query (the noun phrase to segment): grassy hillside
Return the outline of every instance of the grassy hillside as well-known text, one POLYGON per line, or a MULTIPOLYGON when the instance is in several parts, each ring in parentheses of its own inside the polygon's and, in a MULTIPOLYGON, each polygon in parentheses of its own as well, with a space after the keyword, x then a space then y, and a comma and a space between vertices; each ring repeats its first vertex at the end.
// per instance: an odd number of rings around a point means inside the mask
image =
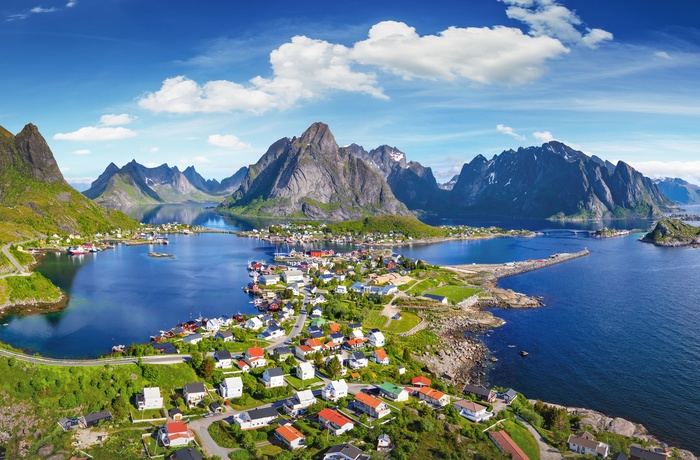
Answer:
POLYGON ((700 240, 700 228, 690 225, 675 219, 663 219, 658 221, 654 228, 642 238, 642 241, 651 243, 662 246, 682 246, 694 244, 698 244, 698 240, 700 240))
POLYGON ((349 233, 359 234, 372 233, 378 233, 389 234, 390 232, 401 233, 409 237, 416 238, 439 237, 443 237, 447 235, 447 231, 441 228, 428 225, 421 222, 416 218, 408 216, 373 216, 360 220, 334 223, 328 224, 326 228, 334 234, 349 233))

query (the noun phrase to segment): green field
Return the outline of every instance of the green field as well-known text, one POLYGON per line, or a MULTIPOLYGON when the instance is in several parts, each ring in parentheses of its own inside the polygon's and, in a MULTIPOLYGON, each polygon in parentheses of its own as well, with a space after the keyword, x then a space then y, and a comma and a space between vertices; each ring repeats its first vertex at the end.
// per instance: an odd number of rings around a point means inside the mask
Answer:
POLYGON ((370 328, 380 328, 380 329, 384 327, 389 318, 383 315, 381 310, 371 310, 367 316, 362 323, 363 327, 370 328))
POLYGON ((445 285, 425 293, 447 297, 451 302, 458 303, 482 291, 481 289, 464 286, 454 285, 445 285))
POLYGON ((537 442, 530 432, 526 428, 512 420, 505 420, 502 425, 505 430, 517 445, 523 450, 530 460, 540 460, 540 451, 537 442))
POLYGON ((399 320, 392 320, 391 324, 385 329, 389 332, 396 333, 402 333, 408 331, 417 325, 421 322, 421 318, 415 314, 407 311, 401 311, 402 318, 399 320))

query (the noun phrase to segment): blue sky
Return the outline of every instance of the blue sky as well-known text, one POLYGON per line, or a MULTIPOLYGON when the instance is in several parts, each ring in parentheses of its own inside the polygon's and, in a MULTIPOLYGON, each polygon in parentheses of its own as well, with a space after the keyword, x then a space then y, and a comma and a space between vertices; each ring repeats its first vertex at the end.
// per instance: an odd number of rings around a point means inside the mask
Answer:
POLYGON ((299 135, 314 121, 327 122, 340 145, 356 142, 369 150, 385 143, 400 148, 411 159, 431 167, 439 181, 447 180, 478 153, 490 157, 506 149, 539 144, 552 138, 611 161, 624 160, 651 177, 674 176, 700 183, 700 2, 692 0, 651 1, 647 0, 514 0, 426 1, 264 2, 153 0, 4 0, 0 6, 0 83, 4 89, 0 109, 0 125, 17 134, 27 122, 36 124, 48 141, 67 180, 82 190, 112 162, 120 166, 133 159, 145 165, 195 166, 204 177, 220 179, 257 160, 277 138, 299 135))

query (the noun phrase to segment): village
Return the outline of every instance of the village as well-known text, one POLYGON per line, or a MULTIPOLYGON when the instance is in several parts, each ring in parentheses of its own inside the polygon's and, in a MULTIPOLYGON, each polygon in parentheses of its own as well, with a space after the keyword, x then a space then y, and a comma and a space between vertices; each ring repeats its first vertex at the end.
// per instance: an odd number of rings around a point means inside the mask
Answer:
MULTIPOLYGON (((412 416, 418 424, 425 416, 457 428, 478 441, 478 452, 486 458, 541 459, 563 458, 563 453, 542 440, 565 447, 568 453, 625 460, 628 455, 599 440, 580 423, 581 429, 562 437, 555 431, 546 432, 538 408, 513 389, 488 387, 470 383, 458 385, 435 374, 422 360, 424 343, 413 339, 431 334, 428 313, 392 305, 399 298, 427 307, 458 308, 455 304, 476 304, 481 293, 475 286, 458 296, 433 294, 441 288, 416 291, 417 273, 426 270, 425 264, 382 249, 360 249, 343 254, 321 249, 275 255, 275 263, 249 262, 250 284, 244 287, 261 313, 248 316, 239 313, 187 321, 153 336, 149 345, 126 348, 124 352, 148 359, 151 354, 186 356, 201 378, 173 388, 143 387, 133 398, 130 416, 131 424, 153 426, 141 437, 145 457, 193 460, 205 458, 259 458, 263 455, 290 458, 344 459, 405 458, 416 446, 407 446, 404 432, 391 427, 412 416)), ((104 410, 57 421, 65 431, 76 431, 76 447, 83 449, 108 437, 112 414, 104 410), (91 437, 78 434, 90 430, 100 434, 91 437)), ((629 445, 629 459, 664 460, 673 454, 672 450, 629 445)))

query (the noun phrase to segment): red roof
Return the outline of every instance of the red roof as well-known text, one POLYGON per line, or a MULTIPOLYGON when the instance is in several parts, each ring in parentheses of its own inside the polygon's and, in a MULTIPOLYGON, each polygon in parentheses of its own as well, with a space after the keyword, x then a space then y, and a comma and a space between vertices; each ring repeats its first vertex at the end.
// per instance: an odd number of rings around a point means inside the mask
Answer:
POLYGON ((384 349, 377 349, 373 351, 375 352, 374 353, 379 360, 382 361, 386 359, 387 359, 387 355, 384 349))
POLYGON ((419 376, 412 379, 412 384, 415 386, 430 386, 431 384, 431 380, 423 376, 419 376))
POLYGON ((438 401, 445 396, 445 394, 437 390, 427 387, 421 387, 418 392, 419 393, 424 395, 425 397, 438 401))
POLYGON ((318 413, 319 418, 326 420, 335 424, 340 427, 344 426, 349 423, 353 425, 355 424, 348 418, 336 411, 328 408, 324 408, 323 410, 318 413))
POLYGON ((331 333, 340 332, 340 325, 336 323, 332 323, 329 327, 330 327, 330 331, 331 333))
POLYGON ((512 455, 512 460, 529 460, 526 454, 522 450, 512 439, 505 431, 493 431, 489 432, 489 436, 496 445, 503 451, 512 455))
POLYGON ((305 437, 300 431, 291 425, 285 425, 277 428, 275 431, 285 439, 289 442, 293 442, 298 439, 304 439, 305 437))
POLYGON ((178 421, 174 421, 176 422, 171 422, 167 423, 166 428, 169 437, 172 437, 176 433, 183 433, 187 434, 188 431, 187 426, 184 422, 178 421))
POLYGON ((251 358, 259 358, 264 357, 264 350, 260 347, 252 347, 247 350, 247 355, 251 358))
POLYGON ((310 347, 322 347, 323 345, 323 343, 318 339, 307 339, 306 341, 306 345, 310 347))

